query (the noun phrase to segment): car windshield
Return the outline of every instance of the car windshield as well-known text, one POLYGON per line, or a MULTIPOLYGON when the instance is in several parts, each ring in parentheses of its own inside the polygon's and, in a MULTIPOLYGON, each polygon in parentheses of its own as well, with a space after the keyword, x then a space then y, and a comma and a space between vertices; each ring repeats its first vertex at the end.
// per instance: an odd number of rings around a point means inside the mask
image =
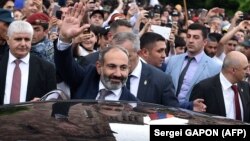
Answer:
POLYGON ((68 100, 66 101, 51 101, 27 103, 22 103, 15 105, 4 105, 0 107, 0 120, 1 124, 0 129, 0 139, 7 140, 39 140, 42 138, 45 140, 82 140, 83 138, 89 140, 120 140, 125 137, 127 141, 130 138, 136 138, 139 140, 149 140, 149 125, 154 124, 231 124, 246 124, 239 121, 223 118, 212 117, 212 116, 177 108, 167 107, 159 105, 141 102, 109 101, 81 100, 68 100))

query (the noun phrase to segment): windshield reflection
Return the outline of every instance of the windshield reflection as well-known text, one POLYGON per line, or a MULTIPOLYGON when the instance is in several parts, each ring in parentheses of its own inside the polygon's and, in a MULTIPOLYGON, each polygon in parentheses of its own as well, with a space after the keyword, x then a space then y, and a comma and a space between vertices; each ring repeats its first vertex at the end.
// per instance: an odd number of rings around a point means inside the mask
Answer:
POLYGON ((68 101, 58 101, 36 102, 30 102, 13 105, 6 105, 0 106, 0 120, 1 124, 0 129, 0 140, 46 140, 58 140, 63 141, 72 140, 70 141, 79 140, 88 140, 92 141, 101 140, 116 141, 116 135, 120 135, 123 130, 117 130, 129 127, 124 125, 135 125, 128 131, 134 132, 133 130, 142 129, 146 128, 144 132, 148 132, 148 124, 158 123, 159 124, 212 124, 226 124, 230 125, 235 124, 240 125, 245 123, 239 121, 223 118, 215 118, 210 115, 207 115, 186 110, 177 108, 167 107, 159 105, 140 102, 138 103, 133 103, 122 101, 117 102, 111 101, 75 100, 68 101), (111 128, 111 123, 113 127, 120 127, 118 128, 111 128), (161 122, 154 122, 159 121, 161 122))

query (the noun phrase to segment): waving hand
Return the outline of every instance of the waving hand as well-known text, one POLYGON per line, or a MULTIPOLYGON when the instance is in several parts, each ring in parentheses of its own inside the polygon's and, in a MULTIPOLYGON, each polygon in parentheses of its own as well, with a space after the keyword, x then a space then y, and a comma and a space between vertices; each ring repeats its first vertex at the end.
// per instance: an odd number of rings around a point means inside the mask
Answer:
POLYGON ((81 3, 75 3, 74 7, 70 7, 66 13, 61 25, 59 36, 60 40, 70 43, 74 37, 75 37, 82 33, 84 29, 88 28, 89 26, 88 24, 82 25, 81 24, 82 18, 83 20, 84 14, 86 9, 85 4, 81 3))

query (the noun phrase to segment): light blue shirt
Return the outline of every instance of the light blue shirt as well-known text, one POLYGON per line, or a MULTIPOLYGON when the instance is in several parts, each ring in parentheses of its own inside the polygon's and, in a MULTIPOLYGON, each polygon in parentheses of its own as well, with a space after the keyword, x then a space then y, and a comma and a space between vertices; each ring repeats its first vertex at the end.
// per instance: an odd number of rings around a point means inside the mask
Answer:
MULTIPOLYGON (((193 60, 192 60, 184 77, 183 83, 181 87, 180 92, 178 95, 178 99, 180 103, 185 102, 186 102, 186 96, 191 88, 193 87, 192 85, 192 81, 195 74, 197 70, 199 62, 200 62, 204 53, 203 50, 202 52, 195 56, 193 60)), ((188 60, 187 58, 186 58, 184 61, 182 68, 182 71, 187 64, 188 60)), ((185 55, 187 56, 187 54, 185 55)))

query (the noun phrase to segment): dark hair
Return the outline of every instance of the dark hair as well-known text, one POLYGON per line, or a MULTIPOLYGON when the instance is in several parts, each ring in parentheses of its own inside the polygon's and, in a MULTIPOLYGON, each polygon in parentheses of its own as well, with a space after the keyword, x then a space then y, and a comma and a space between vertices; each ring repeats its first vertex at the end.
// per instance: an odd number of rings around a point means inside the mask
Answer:
POLYGON ((209 33, 208 36, 208 38, 214 38, 218 41, 215 42, 219 42, 221 39, 223 35, 218 33, 209 33))
POLYGON ((99 61, 102 65, 104 62, 104 58, 106 54, 107 53, 112 50, 115 49, 117 49, 123 51, 127 56, 128 58, 129 56, 129 55, 128 51, 124 48, 117 45, 113 45, 115 46, 111 46, 107 47, 100 51, 98 61, 99 59, 99 61))
POLYGON ((238 42, 238 39, 235 35, 228 40, 232 40, 238 42))
POLYGON ((99 40, 99 36, 100 28, 102 27, 98 26, 91 25, 90 27, 90 31, 92 31, 95 35, 97 40, 95 44, 94 43, 94 48, 95 50, 100 46, 98 44, 99 40))
POLYGON ((132 28, 132 25, 126 20, 121 20, 123 19, 119 20, 115 20, 115 21, 111 23, 110 28, 110 32, 116 32, 117 28, 121 26, 125 26, 129 28, 132 28))
POLYGON ((202 31, 202 35, 204 39, 206 39, 208 34, 208 29, 204 26, 198 23, 194 23, 192 24, 188 27, 188 31, 189 29, 192 30, 201 30, 202 31))
POLYGON ((45 30, 47 30, 49 26, 49 24, 47 23, 44 23, 40 24, 43 28, 45 30))
POLYGON ((95 15, 97 14, 101 15, 102 19, 104 19, 104 12, 101 10, 95 10, 90 14, 89 18, 91 18, 95 15))
POLYGON ((160 41, 164 41, 165 43, 165 38, 162 36, 156 33, 152 32, 146 32, 148 33, 144 33, 140 39, 140 46, 141 50, 143 48, 150 48, 154 46, 150 46, 156 42, 160 41))
POLYGON ((218 40, 213 36, 208 35, 208 41, 214 42, 218 42, 218 40))
POLYGON ((15 2, 13 1, 15 0, 1 0, 0 3, 0 8, 4 8, 2 7, 9 1, 15 2))
POLYGON ((42 0, 43 4, 44 5, 47 10, 50 6, 51 5, 49 0, 42 0))
POLYGON ((182 37, 178 36, 175 36, 175 47, 181 47, 186 46, 186 42, 185 41, 182 37))
POLYGON ((180 35, 182 33, 187 33, 187 30, 185 29, 179 29, 178 31, 178 35, 180 35))

